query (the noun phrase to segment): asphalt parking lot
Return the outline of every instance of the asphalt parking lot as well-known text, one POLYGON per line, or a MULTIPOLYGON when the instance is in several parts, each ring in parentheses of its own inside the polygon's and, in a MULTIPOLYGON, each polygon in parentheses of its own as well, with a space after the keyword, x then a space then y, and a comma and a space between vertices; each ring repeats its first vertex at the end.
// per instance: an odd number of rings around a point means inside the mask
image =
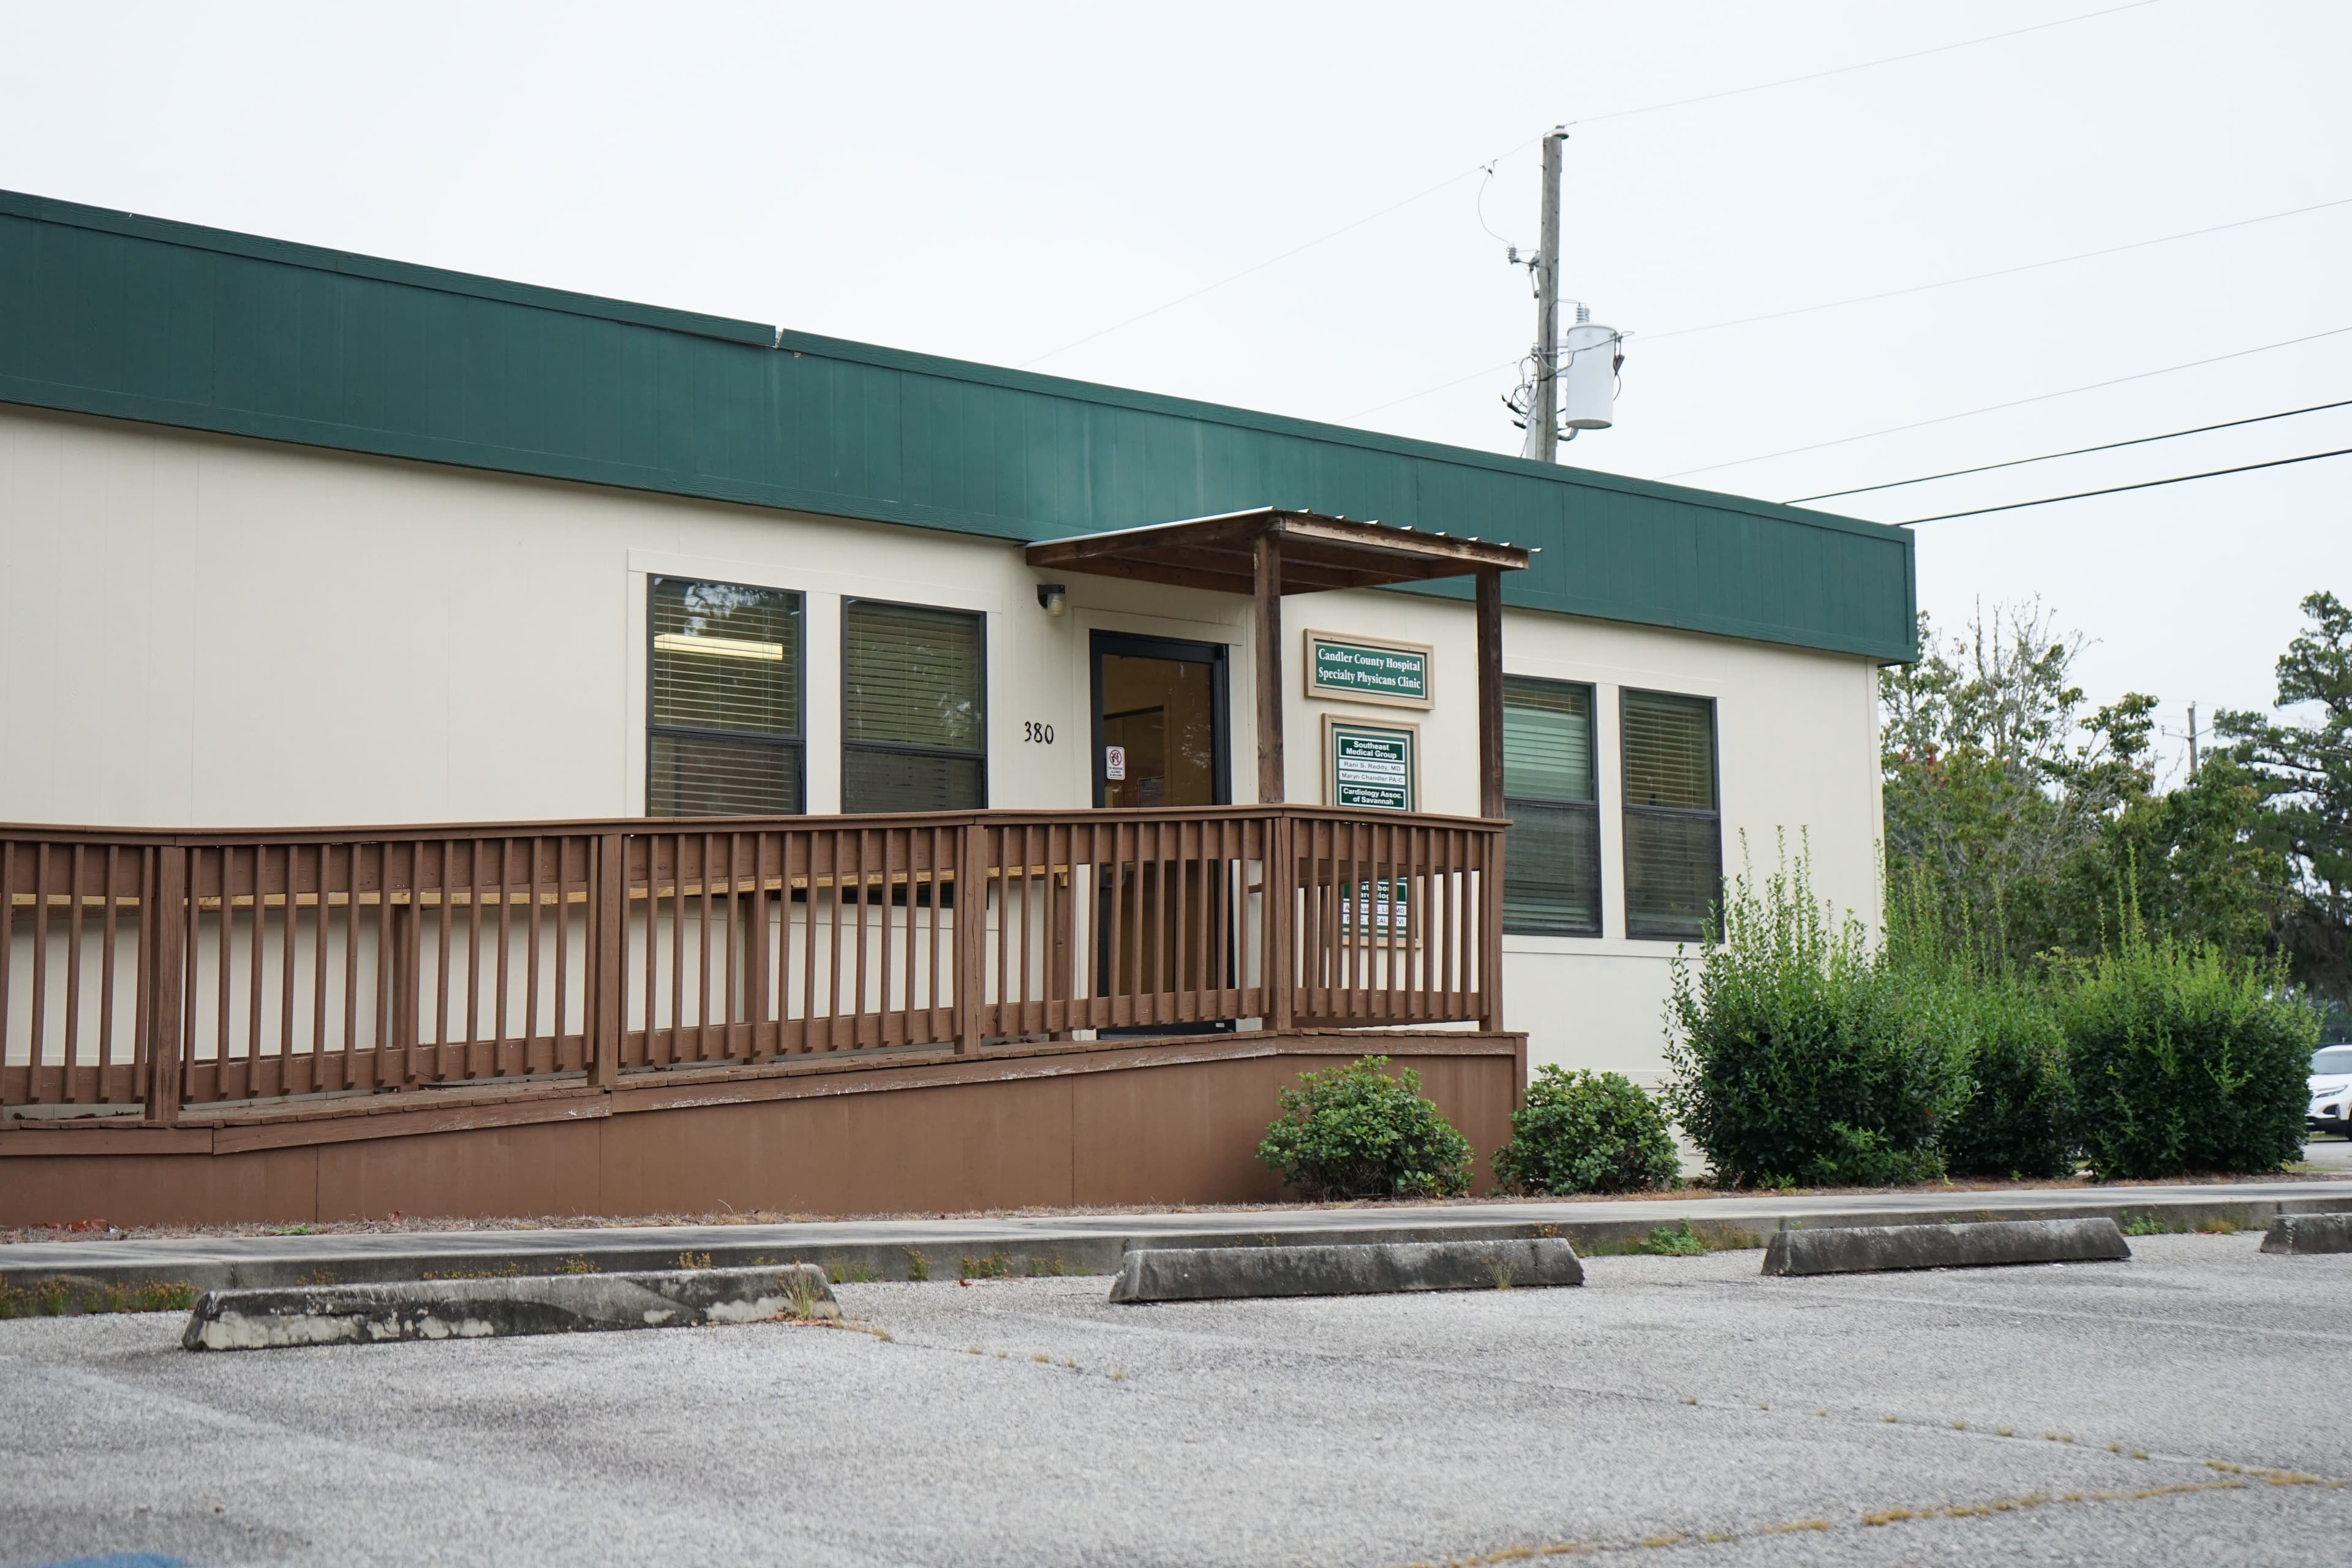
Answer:
POLYGON ((198 1356, 177 1350, 178 1315, 0 1321, 0 1563, 143 1553, 195 1563, 613 1563, 1403 1564, 1570 1547, 1693 1563, 2340 1563, 2352 1534, 2352 1257, 2264 1258, 2251 1234, 2137 1237, 2134 1263, 1807 1279, 1759 1279, 1758 1252, 1594 1258, 1584 1289, 1111 1308, 1102 1278, 842 1286, 845 1311, 873 1331, 787 1325, 198 1356))

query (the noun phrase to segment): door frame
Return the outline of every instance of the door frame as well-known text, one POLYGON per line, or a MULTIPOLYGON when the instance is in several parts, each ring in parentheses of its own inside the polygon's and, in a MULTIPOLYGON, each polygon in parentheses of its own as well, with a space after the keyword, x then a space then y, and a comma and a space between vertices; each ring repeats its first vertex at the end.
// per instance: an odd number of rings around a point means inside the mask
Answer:
POLYGON ((1154 658, 1208 664, 1212 671, 1213 734, 1213 803, 1216 805, 1231 805, 1231 769, 1230 647, 1223 643, 1198 641, 1093 628, 1088 634, 1090 805, 1104 810, 1106 783, 1103 767, 1102 657, 1106 652, 1129 657, 1154 658))

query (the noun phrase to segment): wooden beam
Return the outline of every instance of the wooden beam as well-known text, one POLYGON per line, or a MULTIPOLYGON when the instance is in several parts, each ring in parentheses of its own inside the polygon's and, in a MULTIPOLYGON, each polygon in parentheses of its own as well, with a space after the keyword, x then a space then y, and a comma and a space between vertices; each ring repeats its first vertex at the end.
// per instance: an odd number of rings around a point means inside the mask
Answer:
POLYGON ((1280 804, 1285 798, 1284 707, 1281 670, 1283 632, 1281 611, 1282 573, 1281 542, 1270 529, 1255 540, 1255 606, 1256 712, 1259 804, 1280 804))
POLYGON ((1478 692, 1478 731, 1481 816, 1492 818, 1504 816, 1504 728, 1501 573, 1496 566, 1484 566, 1476 574, 1476 649, 1478 692))

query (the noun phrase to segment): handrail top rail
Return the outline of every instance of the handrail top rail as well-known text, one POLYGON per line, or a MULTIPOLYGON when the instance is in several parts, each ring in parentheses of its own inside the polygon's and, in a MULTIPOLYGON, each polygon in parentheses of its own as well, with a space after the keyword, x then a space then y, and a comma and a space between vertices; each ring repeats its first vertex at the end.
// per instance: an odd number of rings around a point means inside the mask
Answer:
POLYGON ((1284 817, 1348 824, 1500 832, 1511 819, 1431 813, 1381 813, 1375 818, 1348 808, 1296 803, 1179 807, 1013 808, 929 813, 683 817, 607 817, 207 828, 163 828, 0 822, 0 838, 103 847, 207 847, 355 842, 425 842, 453 838, 635 837, 682 832, 864 831, 895 828, 929 828, 1244 821, 1271 821, 1284 817))

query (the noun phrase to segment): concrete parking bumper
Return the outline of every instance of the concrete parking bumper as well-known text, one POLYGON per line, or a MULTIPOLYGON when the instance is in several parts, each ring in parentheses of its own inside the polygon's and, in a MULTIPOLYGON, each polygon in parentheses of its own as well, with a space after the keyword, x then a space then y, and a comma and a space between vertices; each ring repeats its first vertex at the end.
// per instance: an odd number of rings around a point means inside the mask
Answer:
POLYGON ((1565 1239, 1530 1239, 1351 1245, 1139 1249, 1128 1252, 1108 1297, 1113 1303, 1484 1289, 1582 1285, 1584 1270, 1572 1247, 1565 1239))
POLYGON ((1781 1230, 1770 1237, 1761 1272, 1767 1275, 1801 1275, 2075 1262, 2126 1260, 2132 1256, 2121 1232, 2110 1217, 1781 1230))
POLYGON ((198 1299, 181 1341, 187 1350, 232 1350, 410 1340, 527 1335, 750 1322, 789 1318, 839 1318, 839 1310, 824 1271, 811 1265, 764 1268, 520 1277, 211 1291, 198 1299))
POLYGON ((2271 1221, 2260 1250, 2269 1254, 2306 1255, 2352 1252, 2352 1215, 2335 1214, 2331 1215, 2283 1215, 2271 1221))

